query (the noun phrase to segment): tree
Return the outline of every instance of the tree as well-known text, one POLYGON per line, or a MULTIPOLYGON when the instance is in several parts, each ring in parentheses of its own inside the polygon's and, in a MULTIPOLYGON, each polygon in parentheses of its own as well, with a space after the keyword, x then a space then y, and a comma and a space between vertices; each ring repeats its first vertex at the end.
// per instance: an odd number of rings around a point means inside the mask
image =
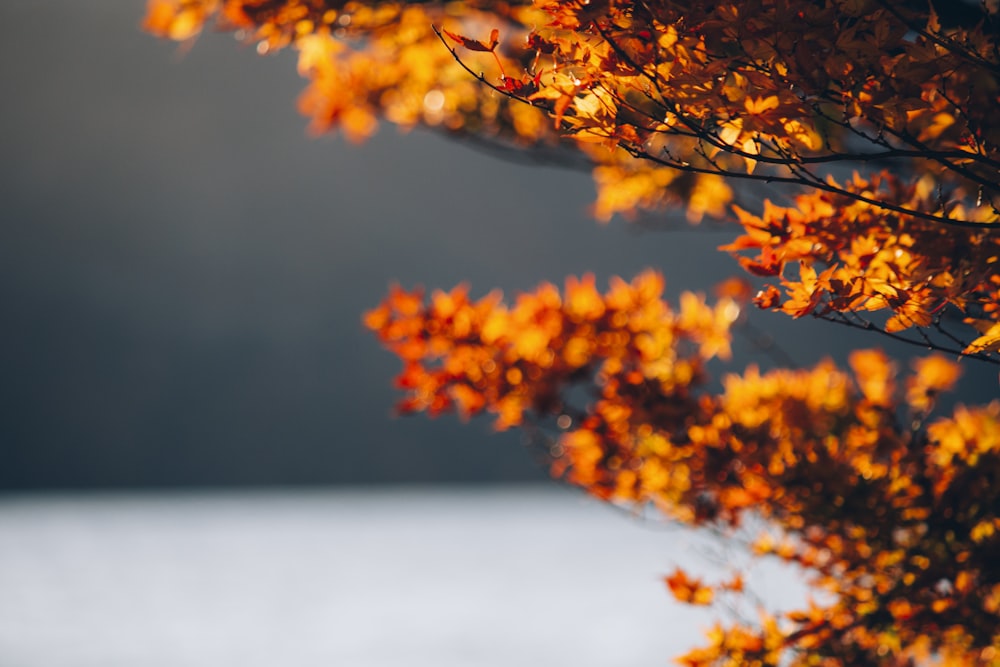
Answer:
MULTIPOLYGON (((523 427, 547 434, 552 473, 610 502, 653 507, 678 522, 733 534, 753 516, 769 526, 748 546, 755 554, 777 558, 803 569, 822 598, 802 610, 715 626, 705 646, 678 658, 685 665, 1000 664, 1000 400, 936 415, 935 404, 960 378, 956 356, 975 363, 1000 364, 1000 124, 1000 16, 995 2, 978 6, 940 0, 731 0, 727 2, 578 0, 443 3, 341 2, 330 0, 150 0, 145 28, 177 40, 192 39, 208 21, 257 42, 260 53, 293 45, 309 84, 298 103, 317 133, 337 128, 356 141, 371 135, 380 117, 405 127, 427 126, 550 159, 591 166, 597 188, 596 218, 682 205, 692 224, 708 216, 736 224, 740 234, 724 248, 760 287, 737 278, 722 282, 716 302, 688 293, 674 306, 662 300, 663 279, 652 271, 599 292, 592 275, 567 279, 564 291, 547 284, 507 305, 496 292, 474 301, 464 286, 430 295, 396 288, 364 321, 403 362, 401 412, 495 414, 497 428, 523 427), (716 365, 730 360, 730 334, 750 304, 794 317, 818 317, 931 348, 900 381, 894 362, 879 350, 856 350, 845 371, 826 359, 809 369, 744 370, 710 382, 716 365), (760 200, 762 187, 782 201, 760 200)), ((665 582, 676 598, 699 606, 744 593, 741 574, 712 585, 678 570, 665 582)))

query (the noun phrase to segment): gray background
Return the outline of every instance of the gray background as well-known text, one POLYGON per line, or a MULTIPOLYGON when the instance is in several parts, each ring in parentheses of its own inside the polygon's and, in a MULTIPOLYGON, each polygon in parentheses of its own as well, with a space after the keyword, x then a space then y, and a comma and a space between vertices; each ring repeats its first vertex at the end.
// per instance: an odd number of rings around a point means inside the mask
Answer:
MULTIPOLYGON (((387 128, 361 148, 336 138, 309 139, 293 104, 301 86, 291 53, 263 58, 224 35, 204 35, 187 54, 139 31, 143 3, 5 2, 0 10, 6 34, 0 42, 0 205, 0 489, 42 488, 525 480, 544 476, 515 433, 492 435, 488 421, 391 419, 397 363, 360 324, 361 313, 380 301, 391 281, 445 288, 468 279, 477 295, 499 286, 509 293, 592 269, 602 282, 612 273, 629 277, 648 265, 665 271, 671 296, 684 288, 706 289, 735 270, 734 262, 712 249, 730 236, 702 229, 643 234, 619 221, 601 227, 586 215, 594 191, 586 174, 512 164, 438 136, 387 128)), ((787 352, 802 363, 882 340, 827 325, 756 313, 753 322, 772 332, 787 352)), ((964 389, 976 401, 997 395, 996 371, 973 367, 964 389)), ((754 358, 752 348, 740 342, 739 361, 754 358)))

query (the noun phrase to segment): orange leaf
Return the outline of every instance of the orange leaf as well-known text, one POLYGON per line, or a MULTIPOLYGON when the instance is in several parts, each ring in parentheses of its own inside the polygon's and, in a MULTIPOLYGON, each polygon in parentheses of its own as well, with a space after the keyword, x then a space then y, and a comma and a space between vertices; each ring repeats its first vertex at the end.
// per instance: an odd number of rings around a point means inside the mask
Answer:
POLYGON ((704 606, 712 603, 714 596, 714 592, 712 588, 703 585, 700 579, 690 579, 684 571, 678 568, 673 574, 664 579, 673 595, 677 600, 690 604, 704 606))
POLYGON ((767 285, 755 295, 753 300, 755 305, 759 308, 764 309, 770 309, 780 307, 781 303, 781 295, 779 290, 773 285, 767 285))
POLYGON ((731 277, 716 285, 714 292, 717 297, 721 298, 728 297, 738 302, 743 303, 750 301, 753 293, 753 286, 745 279, 737 277, 731 277))
POLYGON ((963 354, 974 354, 982 352, 1000 352, 1000 322, 993 323, 981 320, 975 320, 973 325, 982 335, 974 340, 963 350, 963 354))
POLYGON ((853 351, 849 357, 849 362, 855 374, 858 385, 866 399, 876 405, 889 406, 892 402, 895 389, 894 381, 895 371, 887 356, 880 350, 867 349, 853 351))
MULTIPOLYGON (((753 275, 764 277, 773 277, 781 274, 784 262, 780 262, 772 252, 763 253, 770 256, 762 256, 763 261, 759 261, 746 257, 738 257, 738 262, 745 270, 753 275)), ((770 250, 766 247, 765 250, 770 250)))

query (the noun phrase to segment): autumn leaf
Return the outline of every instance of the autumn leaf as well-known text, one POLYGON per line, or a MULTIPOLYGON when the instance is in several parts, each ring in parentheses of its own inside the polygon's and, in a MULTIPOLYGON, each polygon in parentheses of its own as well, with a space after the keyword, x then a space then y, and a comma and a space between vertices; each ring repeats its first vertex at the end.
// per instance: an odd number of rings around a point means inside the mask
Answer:
POLYGON ((865 398, 875 405, 888 406, 892 404, 895 387, 895 371, 892 364, 886 355, 880 350, 856 350, 850 354, 849 360, 859 386, 865 398))
POLYGON ((756 116, 763 115, 779 107, 780 101, 776 95, 756 98, 750 97, 746 98, 744 104, 746 112, 752 116, 756 116))
POLYGON ((692 579, 679 567, 674 573, 665 579, 670 591, 677 600, 689 604, 702 606, 711 604, 714 598, 714 592, 712 588, 703 585, 701 579, 692 579))
POLYGON ((933 404, 933 399, 942 393, 950 391, 954 388, 961 374, 961 367, 954 361, 947 359, 942 355, 937 354, 915 359, 912 363, 914 373, 907 378, 907 402, 915 411, 927 411, 933 404))
POLYGON ((143 24, 143 28, 151 33, 179 41, 189 40, 200 33, 211 11, 210 7, 198 3, 186 5, 176 0, 149 0, 143 24))
POLYGON ((768 310, 780 307, 781 303, 781 294, 777 287, 770 285, 766 285, 765 288, 757 292, 753 299, 754 304, 759 308, 768 310))
POLYGON ((784 121, 783 128, 788 138, 808 149, 812 151, 819 151, 823 146, 823 141, 822 137, 816 129, 800 119, 793 118, 784 121))
POLYGON ((450 38, 468 50, 483 52, 494 52, 499 43, 499 30, 494 28, 491 32, 487 42, 476 40, 445 30, 441 31, 450 38))
MULTIPOLYGON (((207 27, 238 33, 261 53, 294 48, 306 87, 298 105, 314 133, 342 130, 351 141, 366 140, 383 120, 405 128, 421 127, 590 168, 597 192, 591 211, 597 219, 652 220, 642 212, 676 209, 692 224, 709 216, 737 224, 739 237, 723 247, 749 276, 773 279, 753 297, 755 305, 793 317, 815 316, 950 350, 964 340, 966 363, 987 361, 1000 351, 1000 216, 996 166, 1000 161, 993 10, 914 2, 858 0, 771 3, 697 2, 315 3, 280 0, 150 0, 144 29, 167 38, 188 41, 207 27), (485 40, 466 36, 494 25, 485 40), (491 53, 485 73, 475 53, 491 53), (780 184, 782 204, 767 199, 780 184)), ((774 538, 748 546, 749 556, 781 559, 803 570, 819 602, 779 617, 763 612, 755 625, 715 626, 681 662, 700 667, 752 664, 992 664, 997 658, 1000 588, 994 577, 1000 506, 1000 402, 941 410, 941 395, 959 386, 955 360, 927 355, 904 374, 881 350, 854 350, 847 372, 828 360, 794 369, 728 365, 730 335, 752 290, 749 281, 727 283, 714 304, 688 291, 675 303, 665 299, 663 274, 650 271, 599 288, 593 275, 567 278, 563 291, 546 283, 506 303, 497 292, 473 302, 465 286, 429 293, 395 287, 362 321, 403 365, 397 379, 400 413, 492 415, 496 429, 520 428, 553 475, 603 500, 733 536, 753 516, 774 538)), ((712 588, 678 570, 665 579, 675 598, 704 606, 719 592, 746 600, 741 576, 712 588)), ((783 352, 764 336, 756 340, 777 360, 783 352)))
POLYGON ((974 354, 986 352, 1000 352, 1000 322, 995 322, 987 320, 973 320, 972 325, 982 334, 963 349, 963 354, 974 354))

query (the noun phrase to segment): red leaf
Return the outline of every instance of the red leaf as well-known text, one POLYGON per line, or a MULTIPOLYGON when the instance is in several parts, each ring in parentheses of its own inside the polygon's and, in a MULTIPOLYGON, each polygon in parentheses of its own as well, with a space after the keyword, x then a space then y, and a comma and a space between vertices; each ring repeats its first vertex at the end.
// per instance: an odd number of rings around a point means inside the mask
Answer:
POLYGON ((493 52, 499 43, 499 33, 498 29, 493 29, 490 34, 489 44, 453 33, 447 30, 442 31, 450 38, 459 43, 465 48, 473 51, 488 52, 493 52))

